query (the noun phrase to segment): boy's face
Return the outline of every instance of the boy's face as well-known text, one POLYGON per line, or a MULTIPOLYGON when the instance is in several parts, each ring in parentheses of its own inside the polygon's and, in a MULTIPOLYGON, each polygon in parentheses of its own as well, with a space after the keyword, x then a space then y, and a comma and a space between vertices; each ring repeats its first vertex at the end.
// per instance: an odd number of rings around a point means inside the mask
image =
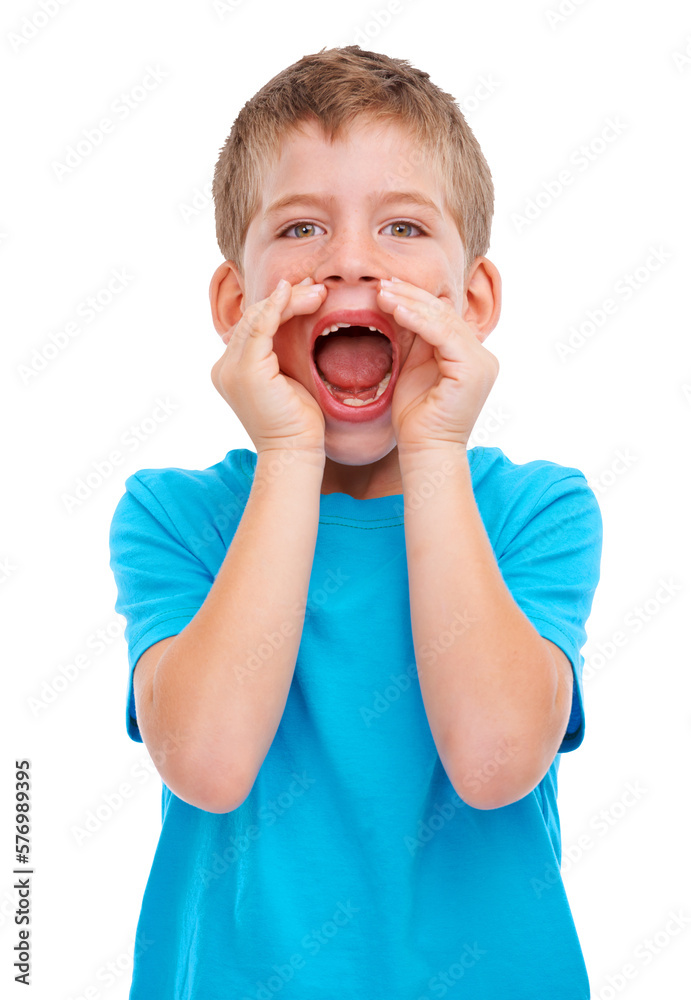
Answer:
MULTIPOLYGON (((302 133, 285 138, 277 165, 265 174, 261 206, 249 226, 244 249, 244 279, 231 263, 219 294, 227 296, 225 314, 234 324, 247 306, 268 296, 282 276, 295 284, 308 275, 326 286, 327 293, 318 311, 294 317, 279 327, 273 342, 281 371, 301 383, 318 401, 323 400, 312 358, 312 332, 319 320, 338 309, 371 309, 388 323, 395 339, 399 369, 403 366, 416 336, 377 305, 378 279, 396 276, 436 295, 447 295, 463 319, 473 318, 463 280, 466 257, 458 229, 446 209, 441 181, 425 164, 407 131, 397 124, 375 124, 356 120, 346 136, 330 145, 314 123, 302 123, 302 133), (417 203, 404 193, 413 192, 433 203, 433 207, 417 203), (271 207, 290 196, 296 201, 273 212, 271 207)), ((325 419, 325 444, 327 461, 362 467, 380 461, 396 447, 389 404, 380 416, 353 421, 336 417, 320 403, 325 419)))

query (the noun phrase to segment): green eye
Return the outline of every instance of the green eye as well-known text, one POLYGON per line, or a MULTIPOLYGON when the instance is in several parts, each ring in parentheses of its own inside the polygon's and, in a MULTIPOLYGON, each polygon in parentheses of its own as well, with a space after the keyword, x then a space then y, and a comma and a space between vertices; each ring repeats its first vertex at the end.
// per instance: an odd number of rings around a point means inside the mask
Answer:
MULTIPOLYGON (((314 230, 322 228, 316 224, 301 220, 297 223, 293 223, 282 230, 279 234, 282 237, 292 233, 296 234, 291 238, 298 239, 308 238, 315 235, 314 230), (312 230, 312 232, 306 231, 304 230, 312 230)), ((395 227, 398 231, 390 234, 403 237, 427 235, 426 231, 419 224, 411 222, 407 220, 396 220, 385 227, 384 232, 391 227, 395 227), (411 230, 415 230, 415 233, 402 231, 406 229, 411 230)))
MULTIPOLYGON (((394 227, 399 229, 402 227, 406 227, 409 229, 417 229, 418 235, 425 235, 425 231, 418 225, 406 220, 397 220, 394 222, 389 224, 384 228, 394 227)), ((407 235, 399 232, 394 235, 407 235)))
MULTIPOLYGON (((279 235, 284 236, 292 231, 296 230, 315 229, 317 224, 301 221, 285 228, 279 235)), ((294 237, 299 239, 313 235, 312 233, 303 233, 302 236, 294 237)))

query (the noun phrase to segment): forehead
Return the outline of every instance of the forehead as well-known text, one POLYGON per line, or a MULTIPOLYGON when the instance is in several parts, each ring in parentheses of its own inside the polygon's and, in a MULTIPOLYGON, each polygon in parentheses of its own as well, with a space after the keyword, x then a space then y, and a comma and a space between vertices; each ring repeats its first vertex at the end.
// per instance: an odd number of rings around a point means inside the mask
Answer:
POLYGON ((259 216, 265 219, 279 211, 285 202, 298 194, 317 193, 325 200, 336 201, 341 195, 350 198, 359 192, 393 196, 394 192, 416 192, 442 215, 446 206, 445 191, 427 150, 422 149, 409 128, 401 122, 376 122, 366 118, 357 118, 330 143, 318 121, 303 121, 282 136, 275 161, 265 171, 262 180, 262 203, 259 216))
POLYGON ((420 147, 410 127, 399 121, 375 121, 365 118, 355 118, 331 143, 318 122, 310 121, 301 122, 281 137, 274 172, 279 174, 287 168, 297 170, 301 167, 307 172, 313 174, 320 164, 339 162, 345 157, 350 159, 351 165, 375 161, 380 164, 386 160, 388 177, 392 182, 389 186, 413 174, 427 177, 430 184, 436 184, 437 179, 433 168, 431 152, 420 147))

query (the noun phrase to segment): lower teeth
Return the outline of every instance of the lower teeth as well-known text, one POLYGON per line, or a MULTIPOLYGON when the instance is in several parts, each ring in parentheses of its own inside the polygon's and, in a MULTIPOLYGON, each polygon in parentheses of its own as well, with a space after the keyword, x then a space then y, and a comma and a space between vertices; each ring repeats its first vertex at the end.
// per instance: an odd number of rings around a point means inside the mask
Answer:
POLYGON ((335 395, 336 388, 325 379, 322 379, 329 390, 332 396, 342 403, 349 406, 366 406, 376 401, 385 392, 391 377, 392 371, 390 369, 378 385, 376 393, 372 399, 365 400, 352 396, 341 399, 335 395))

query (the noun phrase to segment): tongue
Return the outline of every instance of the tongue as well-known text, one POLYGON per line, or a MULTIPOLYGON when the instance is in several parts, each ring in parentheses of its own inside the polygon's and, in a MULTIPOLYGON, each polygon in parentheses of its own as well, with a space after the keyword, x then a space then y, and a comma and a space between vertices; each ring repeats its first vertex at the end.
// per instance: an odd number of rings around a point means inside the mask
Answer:
POLYGON ((325 337, 316 339, 315 358, 318 369, 332 385, 345 389, 363 389, 376 386, 383 378, 391 366, 392 352, 390 342, 381 334, 369 332, 361 335, 332 333, 325 337))

